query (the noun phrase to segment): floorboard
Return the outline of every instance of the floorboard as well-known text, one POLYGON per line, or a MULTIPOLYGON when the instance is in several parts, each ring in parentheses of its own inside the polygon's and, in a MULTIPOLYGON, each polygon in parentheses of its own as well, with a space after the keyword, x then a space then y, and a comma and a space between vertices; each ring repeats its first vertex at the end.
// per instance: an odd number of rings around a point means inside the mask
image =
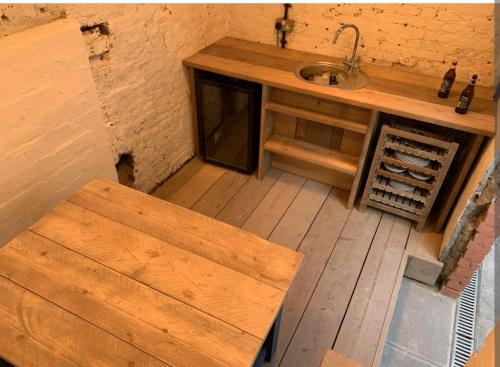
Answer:
POLYGON ((349 194, 342 190, 332 189, 318 213, 308 232, 300 245, 299 250, 304 256, 299 272, 291 286, 284 306, 280 333, 274 365, 277 366, 282 359, 302 317, 308 303, 320 278, 350 213, 345 204, 349 194))
POLYGON ((166 200, 172 196, 175 192, 181 189, 192 176, 202 168, 205 164, 199 157, 195 157, 188 162, 178 171, 173 175, 152 194, 154 196, 166 200))
POLYGON ((307 180, 273 231, 269 238, 270 241, 287 247, 293 250, 297 250, 301 242, 326 199, 331 189, 331 186, 311 180, 307 180))
POLYGON ((219 220, 237 227, 241 227, 273 186, 282 174, 282 171, 271 169, 263 180, 258 180, 253 174, 234 197, 229 202, 215 218, 219 220))
POLYGON ((325 269, 280 365, 290 367, 301 367, 306 366, 315 367, 320 365, 324 352, 332 346, 332 342, 339 331, 343 318, 356 284, 381 218, 381 212, 369 208, 363 213, 356 210, 352 211, 325 269))
POLYGON ((364 213, 346 208, 348 193, 321 183, 272 168, 263 180, 213 166, 204 165, 194 160, 158 189, 158 196, 246 230, 281 245, 300 252, 304 255, 302 264, 284 304, 279 338, 273 367, 319 367, 325 351, 331 347, 365 366, 376 365, 376 351, 381 350, 379 343, 384 341, 384 330, 391 308, 390 303, 401 272, 400 267, 411 226, 407 220, 368 207, 364 213))
POLYGON ((212 217, 216 217, 222 209, 233 197, 248 180, 250 176, 238 172, 227 170, 207 192, 190 208, 202 214, 212 217))
POLYGON ((360 277, 336 341, 334 345, 334 349, 364 366, 371 366, 375 355, 384 321, 398 273, 400 261, 403 255, 411 226, 409 221, 388 213, 384 213, 372 244, 360 277))
MULTIPOLYGON (((195 204, 221 177, 224 173, 225 169, 214 165, 204 164, 201 168, 196 171, 193 175, 184 177, 184 184, 177 188, 178 182, 175 182, 175 188, 169 188, 170 184, 170 180, 165 183, 158 191, 166 192, 169 194, 164 194, 157 196, 163 199, 184 207, 189 208, 195 204)), ((190 169, 186 166, 186 171, 190 169)))
POLYGON ((306 181, 306 178, 288 173, 283 173, 244 224, 242 228, 259 236, 266 239, 268 238, 294 199, 297 195, 306 181))

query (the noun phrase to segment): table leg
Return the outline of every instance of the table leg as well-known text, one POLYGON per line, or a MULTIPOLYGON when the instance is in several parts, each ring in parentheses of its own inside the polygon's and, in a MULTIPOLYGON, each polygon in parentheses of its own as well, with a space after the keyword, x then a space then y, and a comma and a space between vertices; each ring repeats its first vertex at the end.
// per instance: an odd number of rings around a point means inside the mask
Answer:
POLYGON ((280 324, 282 312, 282 307, 277 315, 276 319, 270 331, 265 340, 259 353, 254 363, 253 367, 260 367, 266 362, 270 363, 273 359, 275 354, 279 334, 280 324))
POLYGON ((1 358, 0 359, 0 367, 15 367, 9 363, 1 358))
POLYGON ((265 362, 271 362, 275 354, 279 334, 280 324, 282 313, 282 308, 281 308, 271 329, 264 343, 264 347, 266 347, 267 353, 266 351, 265 362))

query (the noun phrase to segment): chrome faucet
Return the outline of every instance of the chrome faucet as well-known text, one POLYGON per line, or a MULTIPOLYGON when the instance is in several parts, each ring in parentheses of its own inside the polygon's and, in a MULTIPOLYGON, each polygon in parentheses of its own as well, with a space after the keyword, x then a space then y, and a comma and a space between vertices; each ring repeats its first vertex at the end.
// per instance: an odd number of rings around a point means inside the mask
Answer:
POLYGON ((356 61, 356 56, 359 39, 360 33, 358 27, 353 24, 344 24, 337 30, 333 39, 333 44, 336 44, 338 38, 341 33, 347 28, 352 28, 355 30, 356 36, 352 55, 350 60, 348 62, 347 55, 343 63, 347 65, 349 71, 354 71, 359 69, 359 64, 357 59, 356 61))

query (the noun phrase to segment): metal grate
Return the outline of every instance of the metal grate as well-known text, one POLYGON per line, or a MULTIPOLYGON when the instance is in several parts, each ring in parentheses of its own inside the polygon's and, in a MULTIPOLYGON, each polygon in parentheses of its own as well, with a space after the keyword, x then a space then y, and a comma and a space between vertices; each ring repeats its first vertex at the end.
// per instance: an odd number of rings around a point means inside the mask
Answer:
POLYGON ((474 350, 475 323, 476 317, 477 301, 479 277, 478 270, 476 270, 470 282, 465 288, 458 301, 458 308, 455 323, 454 340, 452 356, 450 367, 464 367, 474 350))

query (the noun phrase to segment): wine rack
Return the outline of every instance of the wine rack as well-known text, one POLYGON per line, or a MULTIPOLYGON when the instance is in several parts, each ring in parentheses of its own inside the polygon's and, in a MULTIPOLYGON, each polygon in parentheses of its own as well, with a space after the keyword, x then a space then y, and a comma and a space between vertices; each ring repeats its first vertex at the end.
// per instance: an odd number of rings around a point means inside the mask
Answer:
POLYGON ((367 205, 407 218, 416 222, 416 230, 421 231, 424 226, 458 148, 458 144, 427 135, 426 132, 401 126, 382 125, 380 134, 372 163, 361 202, 361 210, 367 205))

